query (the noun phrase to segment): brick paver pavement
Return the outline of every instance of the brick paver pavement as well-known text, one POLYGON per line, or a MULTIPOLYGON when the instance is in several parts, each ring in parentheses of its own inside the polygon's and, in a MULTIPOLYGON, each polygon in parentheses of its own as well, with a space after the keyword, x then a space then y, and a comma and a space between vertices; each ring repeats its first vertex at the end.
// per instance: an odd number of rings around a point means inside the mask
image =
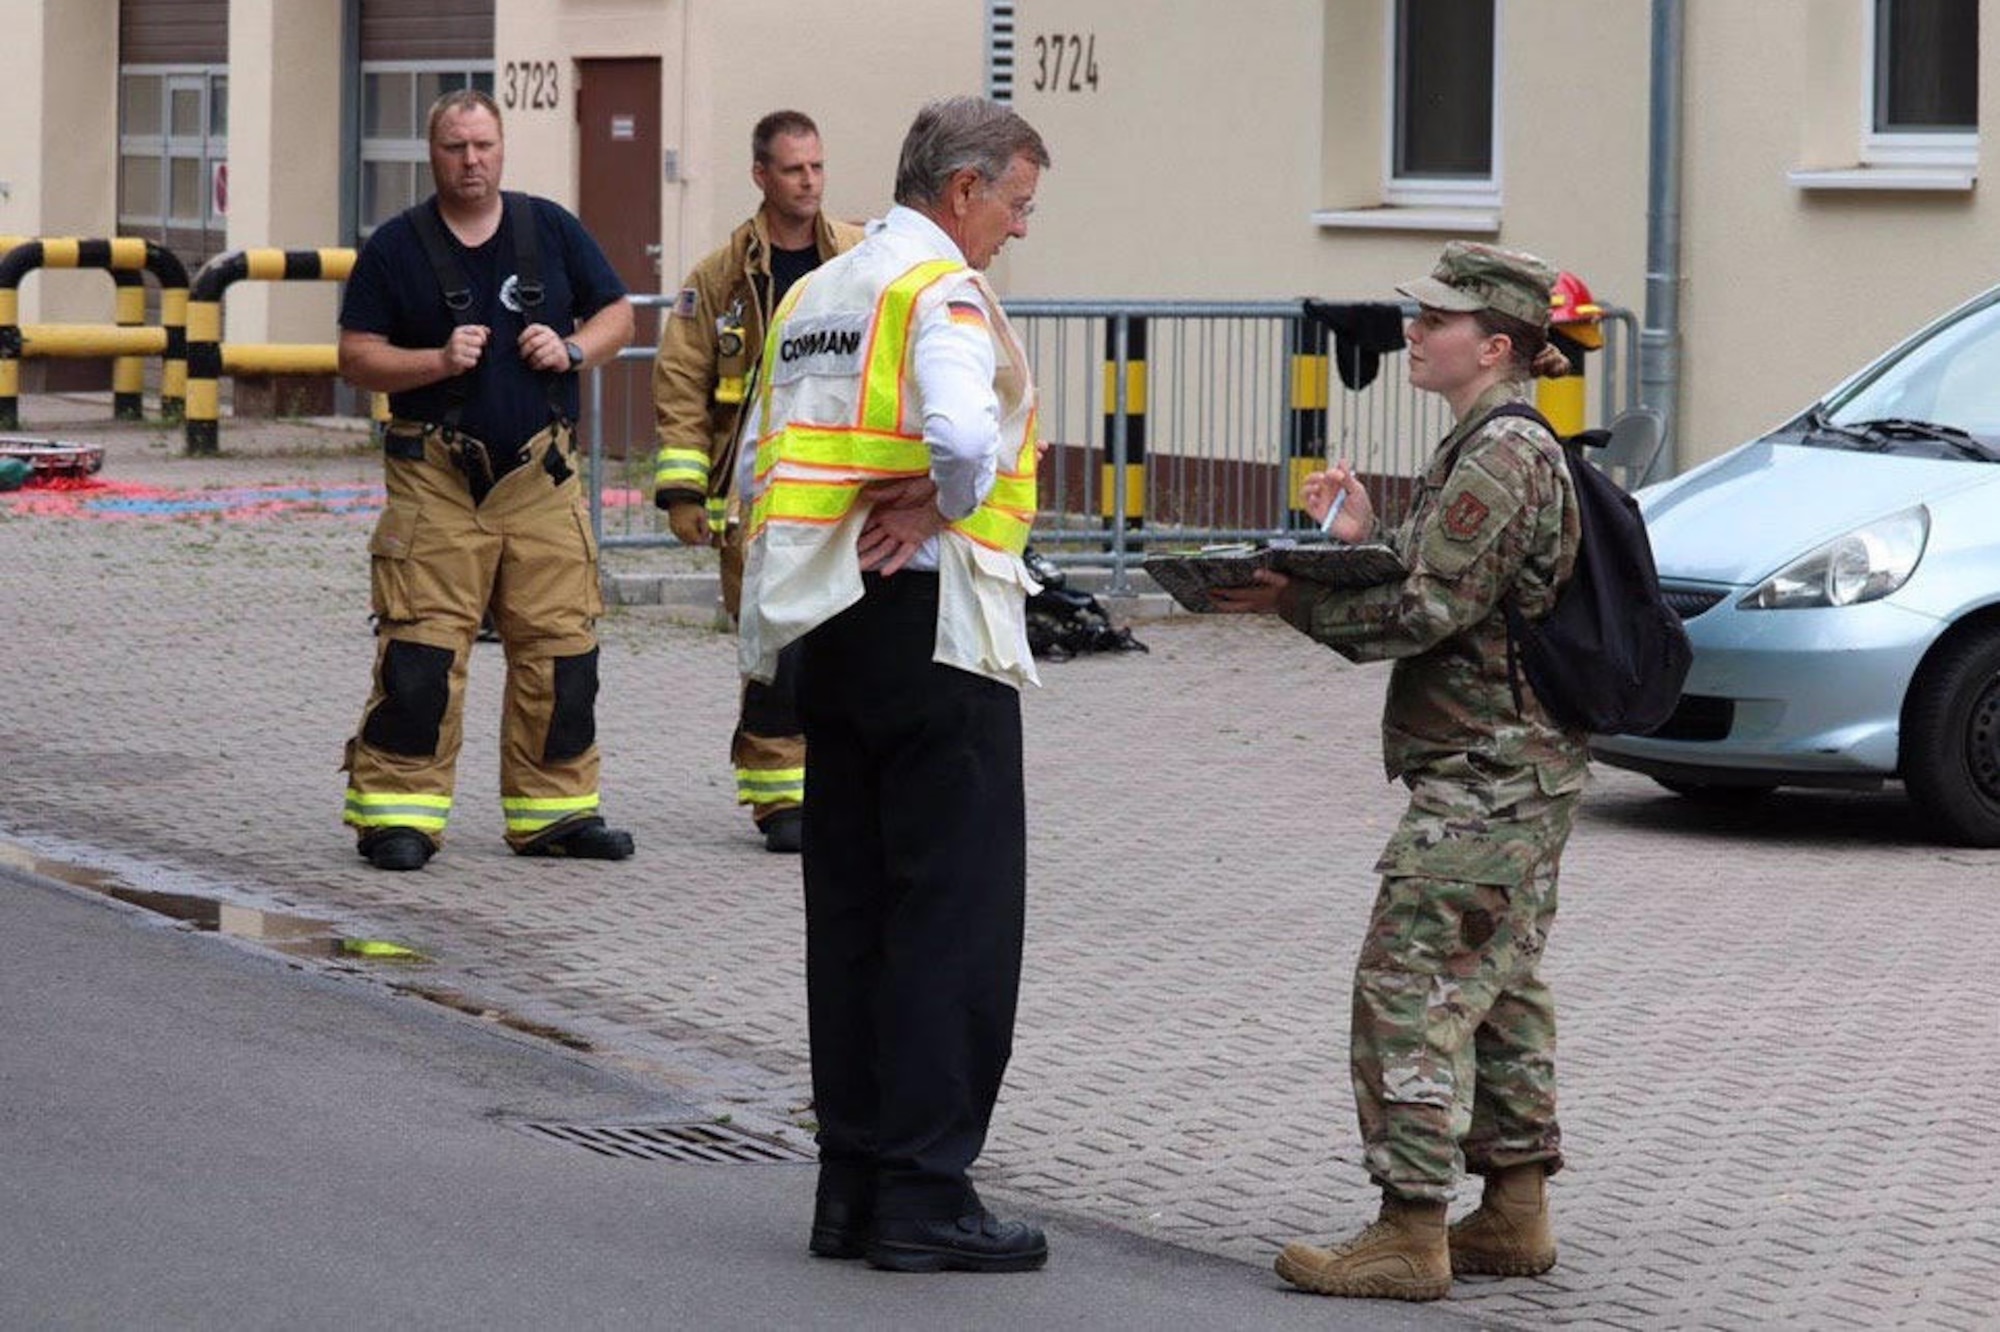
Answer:
MULTIPOLYGON (((519 861, 505 853, 495 792, 500 648, 476 649, 457 805, 446 852, 420 875, 369 871, 339 824, 339 747, 358 717, 370 661, 363 541, 371 515, 328 500, 260 516, 56 517, 0 495, 0 835, 42 855, 111 869, 131 882, 324 916, 352 933, 413 943, 436 960, 391 977, 566 1029, 612 1059, 752 1125, 801 1135, 808 1108, 796 859, 767 855, 735 805, 725 751, 737 693, 730 640, 647 607, 606 616, 600 720, 608 814, 637 834, 638 857, 616 866, 519 861)), ((1562 1086, 1569 1167, 1553 1184, 1564 1262, 1543 1280, 1460 1281, 1451 1307, 1499 1324, 1650 1328, 1992 1327, 2000 1272, 2000 1162, 1985 1140, 1997 1067, 2000 854, 1924 845, 1895 795, 1799 794, 1723 810, 1682 802, 1631 776, 1600 768, 1564 867, 1564 905, 1548 965, 1563 1014, 1562 1086)), ((1017 1048, 982 1176, 993 1188, 1262 1266, 1285 1238, 1351 1232, 1370 1214, 1345 1078, 1346 981, 1374 887, 1370 866, 1402 803, 1380 774, 1376 724, 1386 672, 1352 667, 1277 624, 1178 619, 1139 626, 1152 653, 1054 663, 1025 703, 1031 836, 1029 943, 1017 1048)), ((182 486, 370 485, 377 465, 348 435, 229 422, 223 460, 180 459, 170 432, 73 419, 55 433, 110 441, 108 478, 182 486)), ((27 399, 25 420, 93 416, 74 400, 27 399)), ((657 568, 666 555, 618 553, 615 568, 657 568)), ((1254 1326, 1259 1277, 1246 1273, 1245 1326, 1254 1326)))

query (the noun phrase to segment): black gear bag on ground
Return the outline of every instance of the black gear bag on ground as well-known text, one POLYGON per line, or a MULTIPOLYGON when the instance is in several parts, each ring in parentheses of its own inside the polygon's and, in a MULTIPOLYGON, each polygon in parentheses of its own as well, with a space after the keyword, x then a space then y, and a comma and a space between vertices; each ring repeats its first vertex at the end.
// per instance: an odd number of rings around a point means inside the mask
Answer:
POLYGON ((1148 651, 1145 645, 1136 639, 1129 628, 1115 628, 1103 606, 1089 593, 1067 588, 1064 572, 1046 557, 1031 549, 1024 550, 1022 560, 1043 589, 1026 601, 1026 629, 1032 656, 1061 662, 1081 653, 1148 651))
MULTIPOLYGON (((1501 603, 1508 625, 1509 674, 1517 709, 1521 706, 1520 678, 1523 674, 1550 715, 1565 726, 1601 734, 1644 734, 1662 725, 1673 713, 1692 659, 1692 649, 1678 615, 1664 603, 1644 522, 1634 498, 1581 455, 1584 443, 1603 443, 1603 432, 1587 432, 1561 442, 1578 501, 1581 533, 1575 566, 1547 617, 1529 622, 1511 596, 1501 603)), ((1527 404, 1511 403, 1496 409, 1479 425, 1507 415, 1532 420, 1556 434, 1545 417, 1527 404)))

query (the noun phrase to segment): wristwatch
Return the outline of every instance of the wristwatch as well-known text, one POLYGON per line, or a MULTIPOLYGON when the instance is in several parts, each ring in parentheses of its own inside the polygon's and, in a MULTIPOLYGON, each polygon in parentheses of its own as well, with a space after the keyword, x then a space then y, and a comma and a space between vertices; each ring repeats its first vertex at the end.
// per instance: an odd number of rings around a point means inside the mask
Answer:
POLYGON ((575 341, 565 341, 563 345, 568 356, 569 370, 574 373, 582 368, 585 360, 584 352, 575 341))

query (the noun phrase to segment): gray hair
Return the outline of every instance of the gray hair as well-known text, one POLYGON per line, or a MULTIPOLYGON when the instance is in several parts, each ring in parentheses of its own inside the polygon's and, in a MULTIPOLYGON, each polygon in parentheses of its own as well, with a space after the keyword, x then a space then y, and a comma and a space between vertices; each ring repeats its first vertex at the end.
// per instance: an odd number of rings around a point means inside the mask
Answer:
POLYGON ((1002 178, 1018 156, 1025 156, 1038 167, 1047 168, 1051 161, 1039 133, 1012 109, 982 97, 962 96, 929 102, 919 112, 902 145, 894 189, 895 202, 908 206, 932 205, 942 198, 953 175, 970 168, 989 184, 1002 178))

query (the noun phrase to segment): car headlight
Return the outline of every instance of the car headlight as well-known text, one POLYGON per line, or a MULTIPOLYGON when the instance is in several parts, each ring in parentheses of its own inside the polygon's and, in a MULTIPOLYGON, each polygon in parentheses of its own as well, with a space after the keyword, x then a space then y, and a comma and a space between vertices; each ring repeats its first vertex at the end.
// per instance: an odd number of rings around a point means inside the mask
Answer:
POLYGON ((1779 609, 1846 606, 1874 600, 1894 592, 1908 580, 1920 560, 1928 537, 1929 511, 1921 505, 1869 523, 1828 542, 1789 564, 1756 588, 1739 603, 1739 609, 1779 609))

